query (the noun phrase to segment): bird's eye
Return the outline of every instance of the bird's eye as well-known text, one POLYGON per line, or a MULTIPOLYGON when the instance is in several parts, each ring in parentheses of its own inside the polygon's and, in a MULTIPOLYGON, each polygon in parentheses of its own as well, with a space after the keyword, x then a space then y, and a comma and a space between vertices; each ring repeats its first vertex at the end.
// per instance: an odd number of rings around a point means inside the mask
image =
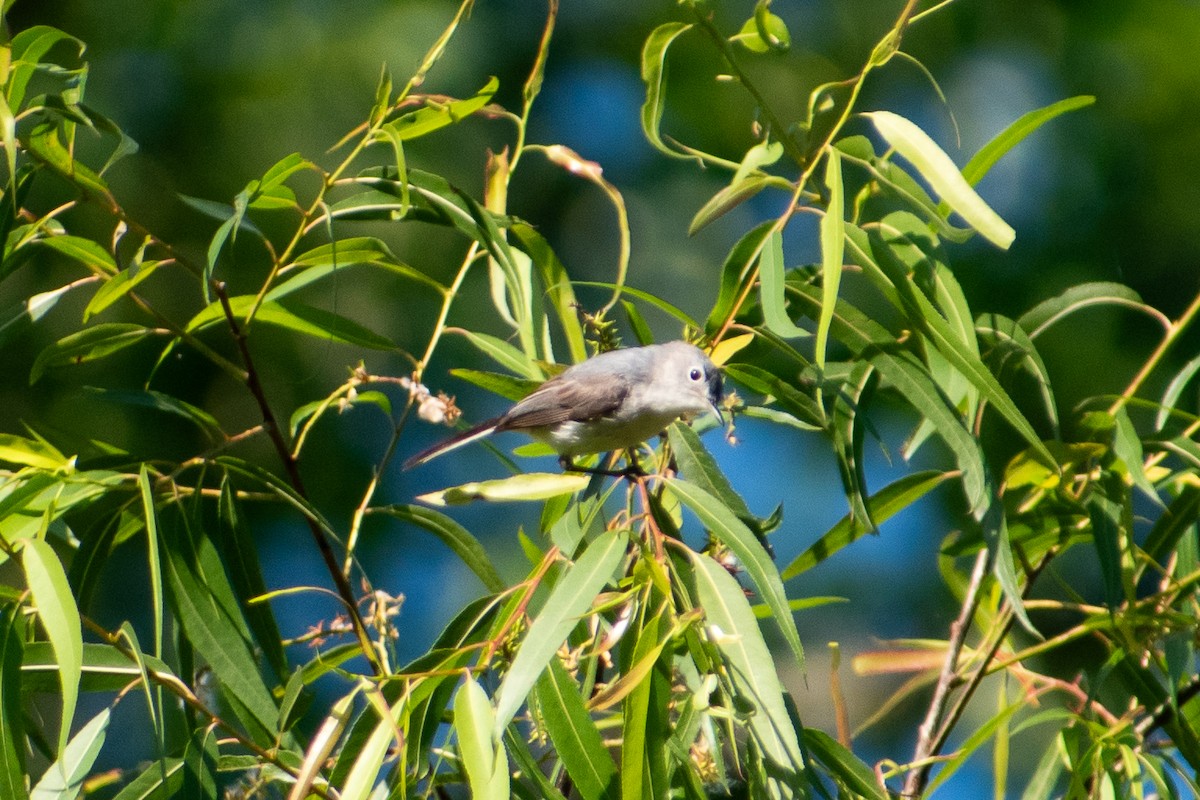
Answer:
POLYGON ((701 380, 703 376, 703 372, 698 368, 694 368, 690 371, 689 376, 692 381, 697 381, 701 380))

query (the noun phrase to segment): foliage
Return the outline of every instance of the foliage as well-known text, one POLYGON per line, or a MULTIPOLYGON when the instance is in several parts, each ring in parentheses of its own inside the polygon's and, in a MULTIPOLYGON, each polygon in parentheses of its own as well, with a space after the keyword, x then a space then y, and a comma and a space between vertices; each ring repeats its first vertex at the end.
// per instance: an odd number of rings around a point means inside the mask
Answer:
POLYGON ((1118 284, 1076 285, 1014 319, 972 309, 949 264, 952 246, 975 237, 1005 249, 1016 234, 972 187, 1016 143, 1090 98, 1070 98, 1019 118, 960 169, 920 127, 893 112, 860 108, 864 81, 904 57, 903 34, 929 14, 907 6, 855 76, 814 90, 802 120, 784 119, 744 65, 788 48, 788 25, 761 0, 747 19, 726 30, 706 4, 688 2, 644 39, 644 135, 661 153, 730 175, 728 183, 695 213, 694 232, 762 192, 782 192, 786 210, 745 232, 723 264, 708 317, 696 321, 665 299, 624 287, 630 244, 623 198, 596 164, 560 145, 526 141, 557 17, 553 2, 516 111, 497 106, 495 78, 465 99, 418 93, 472 8, 467 0, 399 90, 385 72, 366 120, 336 145, 334 167, 288 154, 226 204, 189 200, 218 224, 201 258, 155 236, 127 212, 106 176, 134 144, 84 100, 83 43, 47 26, 21 31, 3 46, 4 249, 0 278, 9 281, 52 258, 72 272, 57 288, 22 297, 0 322, 7 343, 82 305, 79 326, 42 349, 28 379, 70 381, 85 365, 128 356, 144 363, 142 388, 88 387, 94 403, 126 405, 148 421, 167 414, 195 428, 200 447, 182 459, 117 448, 100 429, 87 448, 71 449, 32 419, 26 431, 0 433, 2 566, 21 581, 3 590, 0 638, 0 796, 214 796, 222 786, 244 795, 339 798, 438 796, 465 786, 474 797, 917 797, 934 791, 976 751, 990 745, 998 797, 1007 785, 1009 740, 1050 722, 1052 744, 1026 781, 1025 796, 1197 796, 1199 679, 1194 649, 1200 417, 1179 405, 1200 364, 1187 363, 1155 397, 1145 384, 1200 308, 1200 299, 1172 321, 1118 284), (459 374, 505 397, 519 397, 565 361, 612 344, 620 317, 645 341, 644 307, 667 312, 753 400, 730 395, 729 411, 826 437, 838 456, 849 512, 791 564, 776 566, 768 539, 781 520, 754 516, 691 427, 679 423, 639 460, 650 474, 616 481, 520 471, 508 479, 462 484, 400 505, 379 501, 380 487, 414 420, 455 424, 460 410, 422 383, 469 273, 487 271, 495 318, 511 335, 457 331, 502 371, 459 374), (928 699, 912 757, 869 765, 855 756, 847 729, 835 736, 800 725, 784 686, 805 656, 793 614, 815 602, 790 596, 784 585, 941 486, 961 496, 963 511, 934 568, 961 605, 942 642, 898 642, 854 659, 860 671, 915 673, 899 693, 928 699), (294 410, 271 402, 272 377, 296 366, 262 357, 268 334, 394 354, 393 341, 321 298, 335 278, 362 270, 429 298, 434 319, 409 376, 375 374, 359 361, 342 384, 294 410), (460 610, 433 647, 410 664, 396 664, 399 600, 369 586, 356 555, 368 517, 413 524, 439 537, 478 577, 488 593, 460 610), (606 305, 581 315, 571 277, 542 235, 509 211, 509 187, 526 158, 543 158, 601 191, 620 222, 621 246, 606 305), (1123 392, 1060 409, 1038 340, 1064 318, 1098 306, 1158 320, 1163 337, 1123 392), (757 106, 756 140, 738 160, 706 152, 670 136, 668 59, 683 40, 703 41, 757 106), (258 563, 254 509, 280 505, 307 529, 345 613, 295 637, 280 632, 271 604, 285 595, 330 591, 298 585, 267 589, 258 563), (354 405, 387 417, 391 434, 347 521, 331 519, 306 488, 322 483, 321 461, 300 462, 311 433, 354 405), (431 504, 541 501, 541 529, 519 537, 531 571, 508 586, 473 533, 431 504), (411 142, 472 124, 506 125, 510 144, 490 157, 481 197, 413 161, 411 142), (900 404, 916 422, 904 453, 944 445, 945 468, 912 473, 870 494, 862 454, 875 409, 900 404), (110 554, 125 541, 142 541, 152 606, 150 631, 97 623, 89 604, 110 554), (223 371, 254 404, 259 420, 245 427, 227 405, 201 406, 158 386, 164 363, 184 351, 223 371), (116 704, 144 702, 158 760, 114 775, 95 771, 116 704), (444 283, 370 233, 380 226, 440 225, 461 241, 460 269, 444 283), (1102 575, 1102 603, 1068 584, 1065 599, 1048 599, 1039 579, 1070 551, 1085 553, 1102 575), (789 268, 782 235, 802 212, 819 215, 820 263, 789 268), (1085 639, 1101 644, 1103 656, 1067 681, 1039 667, 1039 658, 1085 639), (964 713, 986 683, 1002 698, 996 713, 967 731, 964 713), (1047 637, 1033 623, 1045 609, 1069 616, 1070 626, 1047 637), (109 707, 75 725, 84 692, 111 699, 109 707), (299 664, 290 643, 317 641, 320 655, 299 664), (697 521, 708 537, 698 550, 682 540, 697 521), (162 282, 187 290, 165 303, 153 289, 162 282), (326 676, 337 679, 335 698, 312 690, 326 676), (771 656, 761 617, 783 645, 771 656), (99 214, 103 236, 86 227, 99 214))

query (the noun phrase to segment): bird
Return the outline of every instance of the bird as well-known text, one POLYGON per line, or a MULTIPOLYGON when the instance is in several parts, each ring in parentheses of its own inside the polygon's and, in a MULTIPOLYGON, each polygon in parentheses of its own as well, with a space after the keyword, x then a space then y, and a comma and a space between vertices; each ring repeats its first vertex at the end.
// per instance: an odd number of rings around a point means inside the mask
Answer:
POLYGON ((407 471, 447 452, 500 431, 521 431, 554 449, 565 471, 631 475, 636 463, 618 473, 582 467, 574 463, 577 456, 631 448, 664 431, 666 427, 679 418, 690 419, 710 411, 724 424, 719 405, 723 397, 722 373, 702 350, 684 340, 602 352, 552 377, 504 413, 461 432, 409 458, 402 467, 407 471))

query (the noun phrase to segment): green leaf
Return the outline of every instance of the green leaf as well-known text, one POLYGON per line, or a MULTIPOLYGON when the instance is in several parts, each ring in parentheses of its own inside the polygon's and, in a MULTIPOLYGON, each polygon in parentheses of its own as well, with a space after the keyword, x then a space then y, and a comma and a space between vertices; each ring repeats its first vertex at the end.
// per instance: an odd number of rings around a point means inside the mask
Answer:
POLYGON ((610 530, 605 532, 590 543, 582 555, 560 578, 520 644, 517 653, 496 694, 496 718, 492 736, 499 736, 514 716, 546 666, 570 633, 591 607, 598 593, 613 576, 614 571, 624 556, 628 540, 625 531, 610 530))
POLYGON ((437 536, 476 574, 489 592, 499 593, 508 588, 493 566, 491 558, 479 541, 468 531, 452 519, 436 511, 413 505, 389 505, 371 510, 384 513, 420 527, 437 536))
POLYGON ((241 610, 255 638, 257 645, 274 671, 276 678, 283 681, 289 669, 278 626, 270 604, 253 600, 266 594, 268 590, 262 572, 257 553, 258 542, 254 531, 243 515, 231 481, 226 475, 221 483, 218 505, 218 524, 216 528, 222 561, 227 570, 241 610))
POLYGON ((867 798, 871 800, 889 800, 890 795, 880 788, 877 778, 871 767, 861 761, 834 739, 824 732, 811 728, 805 728, 802 732, 802 740, 805 747, 812 753, 813 757, 823 765, 857 797, 867 798))
POLYGON ((988 240, 1002 249, 1007 249, 1015 237, 1015 232, 973 189, 950 158, 928 135, 912 122, 891 112, 880 111, 865 114, 888 144, 913 165, 942 199, 972 227, 988 240))
POLYGON ((20 800, 27 798, 25 779, 26 774, 25 753, 26 743, 21 693, 22 689, 21 667, 23 656, 22 640, 25 626, 21 616, 21 607, 15 603, 5 603, 0 608, 0 796, 20 800))
POLYGON ((467 774, 472 797, 481 800, 509 800, 509 774, 506 754, 499 741, 504 726, 495 726, 495 712, 484 690, 472 677, 468 676, 457 693, 454 702, 454 725, 459 745, 459 754, 467 774))
POLYGON ((785 52, 790 48, 790 34, 784 21, 779 17, 767 11, 767 3, 759 3, 755 14, 745 22, 739 32, 732 39, 753 53, 760 54, 772 51, 785 52))
POLYGON ((135 778, 130 781, 112 800, 170 800, 177 797, 183 788, 185 775, 185 761, 180 758, 165 758, 160 761, 151 763, 135 778))
POLYGON ((1108 282, 1091 282, 1073 286, 1056 296, 1040 303, 1018 318, 1017 322, 1029 335, 1030 339, 1035 339, 1060 320, 1080 310, 1094 306, 1114 305, 1134 309, 1161 319, 1162 315, 1144 303, 1136 292, 1124 285, 1108 282))
POLYGON ((757 393, 771 397, 786 411, 796 416, 803 422, 817 429, 824 429, 824 422, 822 410, 812 398, 798 390, 789 382, 759 367, 747 364, 728 364, 724 369, 727 376, 734 381, 757 393))
MULTIPOLYGON (((375 333, 350 319, 329 311, 292 301, 285 303, 267 301, 262 303, 254 317, 256 321, 322 340, 380 350, 394 350, 395 346, 390 339, 375 333)), ((187 332, 194 332, 225 320, 225 314, 220 302, 213 302, 190 320, 186 328, 187 332)), ((245 295, 230 298, 230 308, 236 318, 243 318, 254 306, 256 300, 255 296, 245 295)))
POLYGON ((226 438, 217 419, 205 410, 165 393, 153 390, 116 390, 90 386, 83 388, 83 392, 102 401, 142 409, 147 409, 184 419, 197 427, 213 442, 221 441, 226 438))
POLYGON ((25 542, 23 550, 23 563, 26 581, 40 620, 53 648, 58 663, 62 702, 61 726, 59 733, 59 756, 64 757, 77 702, 81 675, 83 651, 81 618, 62 564, 50 544, 41 539, 30 539, 25 542))
POLYGON ((784 258, 781 233, 777 229, 772 231, 764 245, 759 258, 759 273, 761 284, 760 300, 766 325, 774 333, 783 338, 791 338, 807 336, 808 332, 796 326, 787 313, 784 288, 784 258))
POLYGON ((1008 126, 982 147, 968 162, 963 168, 962 175, 971 185, 975 185, 1005 154, 1044 124, 1062 114, 1092 105, 1096 98, 1089 95, 1083 95, 1059 101, 1043 108, 1026 113, 1008 126))
MULTIPOLYGON (((11 59, 6 89, 7 100, 12 109, 20 109, 23 105, 28 84, 36 72, 45 67, 42 60, 55 45, 63 41, 72 43, 77 55, 82 54, 85 45, 83 41, 56 28, 46 25, 36 25, 16 33, 11 42, 11 59)), ((6 3, 3 8, 6 12, 10 4, 6 3)))
POLYGON ((715 497, 693 484, 677 479, 667 479, 666 484, 670 491, 698 517, 712 536, 730 549, 737 558, 765 603, 770 609, 799 666, 804 668, 804 652, 779 572, 759 540, 733 512, 715 497))
MULTIPOLYGON (((871 517, 878 525, 908 507, 952 477, 952 473, 931 470, 907 474, 870 497, 869 506, 871 517)), ((781 573, 782 580, 787 581, 815 566, 867 533, 869 529, 852 514, 847 514, 817 541, 792 561, 781 573)))
POLYGON ((587 359, 587 351, 578 309, 579 305, 566 269, 542 235, 529 225, 517 222, 510 228, 538 271, 539 277, 545 290, 546 300, 554 310, 566 340, 572 363, 577 363, 587 359))
MULTIPOLYGON (((804 767, 795 727, 785 705, 783 690, 774 663, 742 587, 726 568, 703 554, 686 551, 693 566, 691 575, 700 607, 704 609, 706 635, 728 663, 727 673, 737 695, 755 708, 747 721, 764 755, 772 764, 773 780, 785 785, 795 785, 796 776, 804 767)), ((776 784, 772 795, 791 797, 791 793, 776 784)))
POLYGON ((978 317, 974 325, 983 345, 990 345, 986 353, 989 362, 995 364, 992 371, 1002 380, 1010 364, 1017 369, 1023 369, 1035 379, 1046 412, 1046 416, 1053 429, 1054 438, 1058 438, 1060 426, 1057 404, 1046 365, 1036 347, 1026 332, 1016 321, 998 314, 990 313, 978 317))
POLYGON ((81 284, 80 282, 73 282, 57 289, 32 295, 26 299, 6 309, 0 320, 0 346, 4 345, 13 337, 31 325, 38 322, 49 313, 66 294, 81 284))
POLYGON ((205 533, 194 531, 180 512, 159 519, 160 534, 163 538, 164 569, 169 600, 182 629, 194 648, 209 664, 227 699, 236 699, 235 713, 241 705, 251 717, 243 720, 255 740, 268 745, 275 739, 278 709, 260 674, 258 666, 252 654, 247 627, 216 551, 205 533))
POLYGON ((734 310, 734 304, 742 292, 744 283, 751 274, 752 267, 764 245, 764 241, 775 229, 775 220, 769 220, 761 223, 742 236, 730 251, 723 265, 718 298, 706 321, 705 331, 713 336, 734 310))
POLYGON ((68 464, 68 458, 47 442, 41 439, 32 439, 14 434, 0 433, 0 462, 7 462, 13 464, 54 471, 62 468, 68 464))
POLYGON ((127 295, 141 283, 155 273, 164 262, 158 261, 148 261, 128 268, 119 272, 102 285, 89 302, 83 313, 83 322, 87 322, 94 316, 105 310, 118 300, 127 295))
POLYGON ((466 381, 487 391, 514 402, 520 400, 540 386, 544 381, 518 378, 505 374, 467 369, 451 369, 450 375, 466 381))
POLYGON ((820 225, 820 236, 822 259, 822 304, 816 332, 815 361, 819 369, 824 368, 828 336, 838 295, 844 263, 845 228, 844 213, 844 189, 842 180, 841 159, 836 148, 829 148, 827 155, 825 185, 829 193, 829 201, 820 225))
POLYGON ((666 58, 668 50, 676 38, 691 29, 693 25, 677 22, 668 22, 659 26, 646 38, 641 57, 641 77, 646 86, 646 97, 641 109, 641 122, 643 131, 651 145, 666 155, 679 158, 693 157, 670 147, 663 141, 660 129, 665 104, 666 86, 666 58))
MULTIPOLYGON (((872 231, 869 236, 876 263, 891 279, 896 288, 909 321, 930 339, 942 356, 978 390, 980 394, 1033 448, 1050 466, 1056 463, 1039 435, 979 357, 975 343, 965 343, 946 319, 907 275, 906 268, 894 252, 895 240, 887 242, 879 232, 872 231)), ((890 228, 887 234, 903 241, 909 241, 905 235, 890 228)))
POLYGON ((41 351, 35 360, 30 373, 30 384, 36 383, 48 368, 80 364, 104 358, 136 344, 157 331, 134 323, 103 323, 69 334, 41 351))
POLYGON ((978 513, 991 502, 988 492, 986 471, 979 444, 967 428, 961 416, 931 379, 921 364, 909 352, 894 355, 880 352, 870 359, 886 383, 898 391, 913 409, 932 422, 938 434, 950 449, 962 474, 963 489, 972 513, 978 513))
POLYGON ((103 745, 110 719, 110 710, 105 708, 87 723, 63 749, 57 761, 50 766, 30 793, 30 800, 75 800, 81 792, 84 781, 88 776, 103 745))
POLYGON ((763 522, 753 515, 743 499, 736 491, 722 472, 714 459, 704 446, 695 430, 682 422, 675 422, 667 430, 672 452, 678 464, 680 473, 689 481, 718 500, 723 505, 734 513, 754 534, 770 554, 770 549, 765 540, 766 531, 763 522))
POLYGON ((301 270, 275 286, 266 296, 267 301, 277 301, 298 290, 304 288, 340 271, 359 266, 366 266, 396 274, 427 286, 443 295, 446 290, 440 283, 416 269, 400 261, 382 240, 372 237, 351 237, 318 246, 297 257, 282 274, 286 275, 296 270, 301 270))
POLYGON ((404 114, 384 126, 402 141, 418 138, 439 129, 458 122, 486 106, 499 88, 499 80, 492 76, 488 81, 473 97, 461 100, 455 100, 448 103, 436 103, 431 100, 425 107, 404 114))
POLYGON ((1147 535, 1143 547, 1148 557, 1163 566, 1182 537, 1192 532, 1200 516, 1200 487, 1188 485, 1183 490, 1158 517, 1147 535))
POLYGON ((598 800, 613 796, 617 775, 617 768, 605 745, 599 730, 589 714, 576 685, 558 659, 552 658, 536 685, 536 702, 557 756, 562 762, 576 789, 585 800, 598 800))
MULTIPOLYGON (((82 692, 117 692, 142 678, 142 670, 136 660, 112 645, 92 643, 84 643, 82 651, 82 678, 80 686, 82 692)), ((58 677, 59 669, 52 645, 48 642, 33 642, 26 645, 21 666, 24 688, 31 691, 52 692, 57 690, 60 682, 58 677)), ((150 655, 143 653, 138 656, 149 671, 159 674, 171 680, 179 680, 164 662, 150 655)))
POLYGON ((1186 386, 1200 369, 1200 355, 1191 360, 1174 375, 1164 391, 1160 406, 1155 418, 1155 429, 1161 431, 1165 426, 1183 391, 1186 386))
POLYGON ((51 121, 44 121, 37 124, 25 139, 27 152, 35 156, 53 171, 85 192, 103 197, 109 196, 109 190, 103 179, 93 170, 74 159, 70 148, 61 140, 59 124, 51 121))
POLYGON ((1092 527, 1093 539, 1101 571, 1105 600, 1110 609, 1115 611, 1126 598, 1122 589, 1122 557, 1120 544, 1122 505, 1097 491, 1092 493, 1087 503, 1087 508, 1092 527))
POLYGON ((418 496, 417 500, 437 506, 462 504, 478 500, 494 502, 537 501, 581 491, 586 487, 590 479, 589 475, 549 473, 524 473, 507 478, 469 483, 418 496))
POLYGON ((764 175, 749 175, 734 182, 720 190, 703 205, 696 213, 689 224, 688 235, 694 235, 709 224, 753 197, 776 181, 775 177, 764 175))
POLYGON ((460 334, 478 350, 512 373, 530 380, 539 381, 544 380, 545 375, 539 366, 518 348, 499 338, 458 328, 452 328, 447 331, 460 334))

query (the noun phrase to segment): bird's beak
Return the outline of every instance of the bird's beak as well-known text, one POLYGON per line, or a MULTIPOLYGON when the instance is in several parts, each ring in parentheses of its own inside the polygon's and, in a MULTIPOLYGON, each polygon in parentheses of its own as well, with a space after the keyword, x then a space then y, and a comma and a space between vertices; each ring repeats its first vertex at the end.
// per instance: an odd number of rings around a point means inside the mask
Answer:
POLYGON ((710 400, 709 405, 711 410, 719 421, 722 427, 725 427, 726 423, 722 412, 718 405, 710 400))

